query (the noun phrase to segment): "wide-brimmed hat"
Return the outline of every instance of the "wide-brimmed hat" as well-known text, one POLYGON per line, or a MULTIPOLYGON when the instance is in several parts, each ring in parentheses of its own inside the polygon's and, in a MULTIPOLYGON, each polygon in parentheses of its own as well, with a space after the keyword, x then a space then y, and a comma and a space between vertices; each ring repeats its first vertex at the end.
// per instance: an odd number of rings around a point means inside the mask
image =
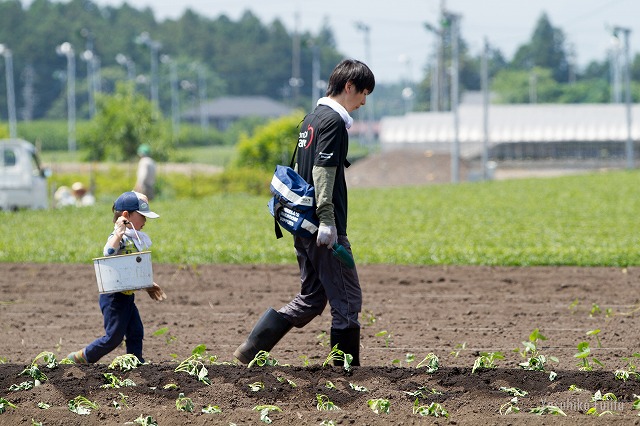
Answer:
POLYGON ((114 211, 136 211, 144 216, 148 218, 159 218, 158 214, 150 210, 149 204, 144 195, 133 191, 129 191, 120 195, 114 203, 114 211))

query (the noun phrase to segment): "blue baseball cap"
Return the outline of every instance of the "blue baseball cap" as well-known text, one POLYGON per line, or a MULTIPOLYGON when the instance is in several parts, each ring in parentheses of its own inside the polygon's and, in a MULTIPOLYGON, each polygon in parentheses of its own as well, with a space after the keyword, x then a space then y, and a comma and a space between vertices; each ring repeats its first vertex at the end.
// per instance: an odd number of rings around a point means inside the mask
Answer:
POLYGON ((113 206, 114 211, 135 211, 148 218, 159 218, 158 214, 150 210, 149 205, 145 195, 132 191, 124 193, 118 197, 113 206))

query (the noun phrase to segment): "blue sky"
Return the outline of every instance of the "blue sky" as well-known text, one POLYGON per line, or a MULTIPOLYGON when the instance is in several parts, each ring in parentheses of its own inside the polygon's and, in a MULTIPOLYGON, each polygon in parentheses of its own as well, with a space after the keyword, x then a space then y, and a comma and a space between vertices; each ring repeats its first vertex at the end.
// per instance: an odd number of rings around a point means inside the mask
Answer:
MULTIPOLYGON (((264 24, 279 18, 289 30, 299 29, 317 32, 324 19, 328 20, 336 36, 339 50, 348 56, 368 61, 379 82, 394 82, 406 79, 416 80, 420 78, 433 52, 433 37, 424 27, 425 22, 435 24, 442 4, 450 11, 461 15, 461 31, 473 54, 481 52, 484 38, 510 58, 518 46, 529 40, 537 20, 543 12, 547 13, 553 25, 564 30, 567 41, 574 49, 578 66, 585 66, 591 59, 603 60, 612 43, 611 28, 617 26, 631 29, 630 49, 632 56, 640 49, 640 1, 636 0, 378 0, 181 0, 127 0, 128 4, 136 8, 151 7, 157 19, 175 18, 181 15, 187 7, 211 18, 224 14, 235 20, 246 10, 251 10, 264 24), (356 28, 356 21, 369 25, 370 45, 370 57, 366 58, 365 33, 356 28)), ((93 0, 99 5, 120 6, 124 0, 93 0)))

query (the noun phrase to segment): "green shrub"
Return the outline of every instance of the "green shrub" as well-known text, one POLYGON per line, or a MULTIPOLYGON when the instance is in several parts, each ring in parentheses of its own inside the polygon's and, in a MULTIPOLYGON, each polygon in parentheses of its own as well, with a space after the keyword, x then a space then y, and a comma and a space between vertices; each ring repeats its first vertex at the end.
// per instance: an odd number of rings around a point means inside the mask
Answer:
MULTIPOLYGON (((42 151, 64 151, 68 150, 68 124, 66 120, 39 120, 37 121, 19 122, 17 127, 18 137, 33 143, 42 151)), ((76 139, 81 140, 88 131, 90 123, 87 121, 76 121, 76 139)))
POLYGON ((197 199, 218 194, 241 193, 256 195, 268 195, 271 173, 259 170, 244 168, 230 168, 219 174, 214 175, 201 173, 196 173, 188 175, 180 173, 169 173, 160 177, 158 181, 159 190, 163 198, 192 198, 197 199))
POLYGON ((240 139, 237 148, 236 166, 247 167, 259 168, 263 170, 273 171, 276 164, 289 164, 292 154, 297 142, 299 130, 299 125, 304 116, 303 113, 298 111, 288 116, 282 117, 256 129, 252 137, 245 136, 240 139))
POLYGON ((176 147, 183 147, 188 146, 192 147, 199 146, 219 146, 225 143, 224 134, 215 128, 209 128, 208 130, 204 130, 199 126, 191 124, 186 124, 182 123, 180 127, 180 131, 178 135, 178 139, 176 142, 176 147))

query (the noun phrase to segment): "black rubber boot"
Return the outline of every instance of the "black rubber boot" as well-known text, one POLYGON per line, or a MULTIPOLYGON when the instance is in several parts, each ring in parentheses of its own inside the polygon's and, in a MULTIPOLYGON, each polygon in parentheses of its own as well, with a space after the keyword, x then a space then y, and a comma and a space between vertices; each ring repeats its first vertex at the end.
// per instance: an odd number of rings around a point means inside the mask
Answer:
MULTIPOLYGON (((348 354, 353 355, 353 360, 350 366, 360 366, 359 354, 360 352, 360 328, 338 329, 331 328, 331 345, 332 349, 337 343, 339 349, 348 354)), ((342 361, 334 361, 334 365, 339 366, 345 365, 342 361)))
POLYGON ((268 352, 276 345, 283 336, 291 330, 292 324, 272 308, 269 308, 258 321, 245 341, 235 350, 234 355, 242 363, 247 364, 252 361, 259 351, 263 350, 268 352))

